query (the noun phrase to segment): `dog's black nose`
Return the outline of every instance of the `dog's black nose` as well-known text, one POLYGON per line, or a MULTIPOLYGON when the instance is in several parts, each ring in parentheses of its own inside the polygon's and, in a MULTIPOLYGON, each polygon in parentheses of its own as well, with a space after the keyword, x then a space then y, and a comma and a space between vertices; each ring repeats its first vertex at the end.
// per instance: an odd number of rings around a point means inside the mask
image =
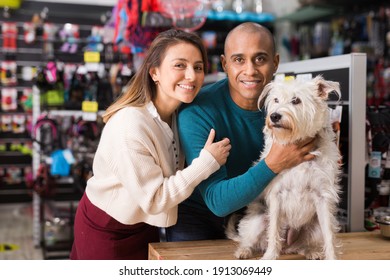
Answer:
POLYGON ((282 116, 278 113, 272 113, 270 116, 271 121, 275 123, 277 123, 279 120, 280 122, 280 120, 282 116))

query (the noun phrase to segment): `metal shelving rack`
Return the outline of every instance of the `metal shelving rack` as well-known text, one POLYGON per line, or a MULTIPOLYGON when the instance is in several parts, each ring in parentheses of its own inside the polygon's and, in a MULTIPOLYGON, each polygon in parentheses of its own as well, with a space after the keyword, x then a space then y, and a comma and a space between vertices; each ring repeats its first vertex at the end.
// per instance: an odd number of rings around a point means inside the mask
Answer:
MULTIPOLYGON (((86 42, 86 38, 90 33, 92 25, 102 25, 100 18, 109 11, 111 11, 111 7, 106 7, 87 4, 84 5, 40 2, 24 1, 19 9, 14 9, 7 18, 4 14, 0 14, 0 23, 7 22, 15 22, 18 28, 16 58, 15 59, 18 67, 27 66, 40 67, 48 60, 42 52, 44 39, 42 35, 37 35, 36 41, 32 44, 28 45, 24 43, 23 30, 23 23, 30 22, 34 14, 41 14, 44 10, 48 10, 48 17, 47 22, 57 26, 60 28, 66 23, 71 22, 78 25, 80 29, 80 37, 84 39, 80 41, 80 47, 86 42)), ((33 242, 34 246, 38 248, 44 246, 42 239, 44 232, 42 213, 42 205, 47 202, 37 193, 33 190, 31 199, 33 213, 32 218, 33 223, 32 234, 33 242)), ((32 117, 32 122, 34 125, 41 114, 40 101, 40 91, 36 86, 32 86, 32 82, 25 86, 32 87, 33 104, 32 117)), ((55 57, 61 61, 68 62, 79 63, 83 61, 83 53, 80 48, 80 51, 74 54, 62 53, 58 51, 55 52, 55 57)), ((33 142, 32 161, 31 165, 33 174, 33 178, 36 178, 41 159, 39 143, 33 142)), ((50 115, 64 115, 81 116, 82 111, 68 111, 64 112, 54 111, 50 115)), ((56 196, 55 201, 60 204, 64 201, 66 203, 72 200, 69 193, 62 194, 59 203, 56 196)), ((24 84, 16 86, 19 92, 24 88, 24 84)), ((58 38, 51 42, 57 45, 61 43, 58 38)), ((37 139, 39 139, 39 131, 37 131, 37 139)), ((2 34, 0 34, 0 40, 2 40, 2 34)), ((31 190, 27 190, 29 195, 31 190)), ((0 46, 0 51, 3 50, 0 46)))

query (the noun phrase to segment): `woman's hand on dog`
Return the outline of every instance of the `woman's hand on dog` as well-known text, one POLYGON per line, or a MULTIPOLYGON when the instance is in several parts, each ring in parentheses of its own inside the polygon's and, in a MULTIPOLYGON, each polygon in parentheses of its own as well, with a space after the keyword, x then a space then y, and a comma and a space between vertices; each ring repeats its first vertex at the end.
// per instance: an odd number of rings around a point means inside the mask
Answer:
POLYGON ((303 141, 299 143, 295 144, 290 144, 284 145, 274 142, 269 153, 265 159, 267 165, 273 172, 277 174, 286 169, 291 168, 305 161, 309 161, 314 159, 316 156, 310 153, 315 149, 315 138, 311 138, 311 139, 303 141))

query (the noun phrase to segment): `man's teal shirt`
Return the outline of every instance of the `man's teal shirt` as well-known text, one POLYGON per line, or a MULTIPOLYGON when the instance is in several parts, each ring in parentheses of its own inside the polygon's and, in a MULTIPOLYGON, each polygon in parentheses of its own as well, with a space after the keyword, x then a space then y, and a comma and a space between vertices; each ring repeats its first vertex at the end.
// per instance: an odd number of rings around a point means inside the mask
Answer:
POLYGON ((181 107, 178 118, 178 122, 180 141, 185 154, 187 164, 191 163, 193 159, 197 158, 209 135, 211 128, 216 130, 216 142, 226 137, 230 139, 232 147, 226 164, 197 187, 191 196, 182 203, 197 207, 208 207, 215 215, 223 217, 244 207, 256 198, 276 175, 273 171, 269 169, 264 160, 256 164, 264 145, 263 131, 265 114, 261 111, 251 111, 243 110, 234 103, 229 94, 228 80, 224 79, 216 83, 203 87, 194 101, 190 104, 186 104, 181 107))

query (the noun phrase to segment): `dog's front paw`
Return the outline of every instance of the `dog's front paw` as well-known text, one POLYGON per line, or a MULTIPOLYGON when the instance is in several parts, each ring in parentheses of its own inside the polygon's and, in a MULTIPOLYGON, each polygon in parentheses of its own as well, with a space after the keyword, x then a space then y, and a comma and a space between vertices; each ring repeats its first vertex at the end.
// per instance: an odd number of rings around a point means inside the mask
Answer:
POLYGON ((303 253, 305 256, 307 260, 336 260, 337 258, 337 256, 332 252, 325 253, 321 251, 307 251, 303 253))
POLYGON ((275 252, 270 251, 266 251, 264 255, 260 258, 263 260, 276 260, 278 258, 278 254, 275 252))
POLYGON ((308 260, 320 260, 324 259, 324 257, 323 253, 319 252, 308 252, 306 253, 305 254, 305 258, 308 260))
POLYGON ((253 253, 251 249, 249 248, 238 248, 235 253, 235 257, 239 259, 248 259, 252 257, 253 255, 253 253))
POLYGON ((337 260, 337 256, 334 254, 325 254, 325 258, 323 259, 328 260, 337 260))

